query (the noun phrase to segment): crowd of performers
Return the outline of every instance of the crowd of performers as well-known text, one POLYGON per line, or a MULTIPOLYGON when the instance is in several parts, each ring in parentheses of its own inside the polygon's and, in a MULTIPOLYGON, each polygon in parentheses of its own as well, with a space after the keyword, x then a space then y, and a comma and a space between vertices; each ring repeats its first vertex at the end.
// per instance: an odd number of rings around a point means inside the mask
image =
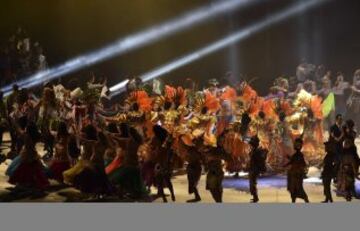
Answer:
MULTIPOLYGON (((356 133, 354 120, 347 120, 343 126, 341 114, 336 116, 336 122, 329 130, 328 141, 324 144, 324 122, 335 109, 335 94, 318 94, 312 81, 299 82, 295 90, 291 92, 287 78, 276 79, 269 95, 262 98, 251 86, 251 81, 243 81, 233 87, 224 80, 220 82, 212 78, 204 90, 196 90, 193 82, 188 78, 183 86, 169 86, 157 81, 146 85, 136 78, 128 82, 126 98, 119 104, 109 104, 107 85, 90 81, 85 88, 67 89, 63 85, 44 86, 40 99, 28 89, 20 89, 15 84, 12 94, 0 101, 1 134, 7 130, 11 137, 11 152, 1 157, 13 159, 6 172, 9 177, 9 182, 19 187, 44 190, 49 186, 49 179, 54 179, 63 184, 74 186, 82 192, 99 197, 114 195, 122 197, 140 198, 149 193, 152 186, 156 186, 158 196, 167 201, 164 189, 170 189, 171 200, 175 201, 175 190, 171 181, 174 171, 186 167, 189 194, 194 194, 194 198, 188 201, 200 201, 201 197, 197 188, 202 172, 206 171, 206 187, 216 202, 222 202, 224 170, 236 174, 242 171, 249 173, 250 191, 256 203, 259 199, 256 186, 258 177, 262 174, 288 173, 288 187, 293 203, 297 197, 309 201, 302 185, 309 166, 323 167, 324 192, 327 202, 332 202, 330 187, 334 178, 338 189, 349 201, 355 193, 355 180, 358 176, 359 161, 355 144, 356 133), (46 155, 39 157, 37 143, 43 143, 46 155)), ((360 90, 360 71, 356 71, 354 79, 352 106, 356 105, 360 108, 358 97, 360 90)))

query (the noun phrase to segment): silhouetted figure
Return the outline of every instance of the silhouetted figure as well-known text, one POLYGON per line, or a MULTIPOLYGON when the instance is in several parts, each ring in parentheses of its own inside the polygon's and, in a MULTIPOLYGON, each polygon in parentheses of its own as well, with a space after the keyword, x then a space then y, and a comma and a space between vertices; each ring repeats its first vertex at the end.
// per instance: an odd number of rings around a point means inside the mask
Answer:
POLYGON ((349 139, 352 143, 352 145, 355 145, 355 140, 357 136, 357 132, 355 130, 355 124, 353 120, 349 119, 350 120, 346 120, 345 125, 343 128, 344 138, 345 139, 349 139))
MULTIPOLYGON (((334 124, 330 127, 330 131, 329 142, 333 143, 335 148, 335 156, 337 160, 336 163, 340 163, 341 156, 342 150, 342 144, 344 140, 344 136, 342 124, 343 122, 343 118, 341 114, 337 114, 335 120, 336 118, 335 124, 334 124)), ((336 171, 339 171, 339 165, 336 166, 336 171)), ((337 176, 335 176, 334 181, 337 182, 337 176)))
POLYGON ((325 147, 326 155, 323 161, 323 167, 322 176, 321 174, 324 189, 324 193, 325 199, 323 203, 333 202, 331 191, 331 182, 334 177, 335 177, 336 173, 336 161, 335 154, 336 156, 334 149, 335 149, 334 144, 330 142, 325 142, 325 147))
POLYGON ((188 193, 190 194, 194 194, 195 198, 193 199, 188 200, 187 202, 196 202, 201 201, 201 198, 197 187, 200 179, 201 178, 202 168, 202 157, 201 153, 197 150, 196 145, 192 146, 187 146, 180 138, 180 148, 184 151, 185 155, 185 159, 188 163, 186 167, 187 176, 188 182, 188 193))
POLYGON ((265 150, 261 148, 259 148, 259 142, 260 144, 259 138, 256 136, 251 138, 250 142, 249 142, 251 146, 250 158, 249 167, 249 182, 250 192, 253 197, 253 198, 251 202, 256 203, 259 201, 257 189, 257 180, 260 174, 266 172, 266 162, 267 150, 265 150))
POLYGON ((206 159, 206 168, 207 172, 206 179, 206 190, 209 190, 212 196, 216 203, 222 203, 223 188, 222 183, 224 177, 224 173, 223 169, 222 160, 228 160, 232 157, 224 150, 223 145, 225 134, 225 132, 218 136, 217 147, 214 147, 203 145, 200 146, 199 150, 203 155, 206 159))
POLYGON ((340 166, 338 176, 338 190, 339 190, 345 193, 345 197, 347 201, 351 201, 352 200, 352 196, 358 196, 356 195, 355 186, 355 178, 358 178, 359 157, 358 156, 356 146, 352 145, 352 141, 350 139, 346 139, 344 142, 344 146, 343 151, 341 158, 340 166))
POLYGON ((343 131, 342 125, 343 121, 343 118, 341 114, 337 114, 339 115, 336 115, 336 119, 335 124, 333 124, 330 128, 330 134, 329 141, 335 144, 336 150, 336 154, 339 159, 342 147, 343 137, 344 136, 343 131))
POLYGON ((287 171, 288 183, 287 188, 290 193, 292 201, 292 203, 296 203, 296 198, 300 198, 302 199, 307 203, 309 203, 308 197, 303 187, 303 180, 306 174, 306 164, 303 153, 301 151, 303 144, 303 143, 302 139, 298 138, 294 141, 294 145, 295 153, 291 156, 289 161, 287 165, 285 166, 289 166, 288 173, 287 171))
POLYGON ((215 150, 212 148, 210 148, 214 150, 212 150, 207 153, 207 168, 208 170, 206 178, 206 189, 209 190, 215 202, 220 203, 222 202, 222 197, 223 191, 222 182, 224 175, 224 173, 222 169, 222 165, 221 158, 217 156, 215 150))
POLYGON ((166 202, 168 201, 164 192, 164 188, 168 188, 171 194, 172 201, 176 201, 173 186, 171 181, 172 173, 172 157, 173 153, 171 149, 171 139, 167 131, 159 125, 154 125, 153 129, 155 136, 152 142, 152 146, 156 154, 155 163, 156 161, 155 168, 155 184, 158 190, 158 196, 162 197, 163 201, 166 202))

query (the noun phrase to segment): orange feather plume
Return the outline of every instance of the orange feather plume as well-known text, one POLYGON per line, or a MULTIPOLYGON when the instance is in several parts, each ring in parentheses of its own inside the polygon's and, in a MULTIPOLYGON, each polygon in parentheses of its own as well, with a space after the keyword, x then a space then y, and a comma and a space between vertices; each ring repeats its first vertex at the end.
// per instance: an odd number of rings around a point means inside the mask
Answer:
POLYGON ((286 100, 282 100, 280 104, 281 110, 284 112, 286 116, 291 115, 293 111, 291 104, 287 101, 286 100))
POLYGON ((166 94, 164 94, 166 101, 174 102, 172 101, 174 101, 177 94, 177 92, 176 88, 173 87, 168 85, 165 85, 164 93, 166 94))
POLYGON ((250 104, 249 110, 248 110, 250 115, 252 116, 256 116, 260 111, 264 101, 264 98, 262 97, 256 97, 255 100, 254 98, 250 104))
POLYGON ((222 94, 220 98, 223 100, 228 100, 234 102, 236 100, 237 96, 235 89, 231 87, 226 87, 225 91, 222 94))
POLYGON ((267 99, 269 100, 265 100, 262 105, 262 111, 265 113, 266 117, 276 120, 278 117, 277 118, 276 107, 275 102, 271 99, 267 99))
POLYGON ((242 97, 243 98, 245 102, 250 102, 255 99, 256 99, 258 95, 256 91, 252 89, 250 85, 246 84, 246 85, 243 90, 242 97))
POLYGON ((207 107, 209 111, 214 112, 218 111, 220 108, 220 103, 216 96, 215 96, 208 91, 205 91, 205 101, 204 106, 206 106, 207 107))
POLYGON ((135 101, 139 106, 140 110, 144 111, 145 112, 151 111, 152 107, 152 100, 145 91, 141 90, 137 90, 137 91, 132 92, 130 96, 131 100, 135 101))
POLYGON ((179 104, 183 105, 186 104, 186 94, 185 90, 181 87, 178 87, 177 90, 177 98, 179 102, 179 104))

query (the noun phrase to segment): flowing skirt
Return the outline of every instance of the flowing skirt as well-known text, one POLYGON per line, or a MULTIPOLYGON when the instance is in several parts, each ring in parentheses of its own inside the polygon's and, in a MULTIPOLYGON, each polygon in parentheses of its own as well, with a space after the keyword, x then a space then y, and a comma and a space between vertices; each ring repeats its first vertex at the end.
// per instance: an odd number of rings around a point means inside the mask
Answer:
POLYGON ((288 183, 287 188, 290 193, 292 197, 304 199, 306 196, 305 190, 304 190, 303 186, 303 182, 304 174, 299 172, 291 172, 293 173, 288 173, 288 183))
POLYGON ((141 175, 140 170, 138 167, 128 166, 121 166, 113 171, 108 175, 109 181, 114 185, 118 186, 124 192, 130 193, 132 196, 136 197, 140 197, 146 193, 146 189, 143 181, 141 175))
POLYGON ((69 161, 59 160, 55 160, 50 164, 49 168, 50 172, 50 178, 57 180, 57 181, 62 183, 64 179, 63 177, 63 173, 70 168, 70 164, 69 161))
POLYGON ((81 173, 84 170, 86 166, 90 166, 89 165, 88 161, 83 160, 79 160, 73 167, 63 172, 63 179, 64 183, 71 185, 75 182, 74 181, 75 177, 81 173))
POLYGON ((106 173, 105 174, 104 164, 97 163, 91 165, 93 166, 89 167, 85 167, 79 174, 74 177, 74 184, 76 188, 83 192, 88 193, 103 194, 107 194, 111 192, 112 190, 110 183, 108 180, 106 173))
POLYGON ((10 184, 19 185, 40 189, 45 189, 48 185, 49 187, 49 182, 46 176, 44 167, 41 163, 40 161, 36 160, 29 162, 22 161, 18 167, 9 178, 9 182, 10 184))

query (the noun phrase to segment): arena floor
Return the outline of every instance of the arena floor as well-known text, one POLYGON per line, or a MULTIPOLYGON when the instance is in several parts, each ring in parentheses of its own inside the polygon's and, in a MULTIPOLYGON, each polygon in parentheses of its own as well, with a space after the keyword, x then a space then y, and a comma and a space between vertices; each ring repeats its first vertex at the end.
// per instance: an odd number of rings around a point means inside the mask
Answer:
MULTIPOLYGON (((43 194, 36 195, 25 192, 13 191, 14 187, 7 183, 8 178, 5 174, 7 167, 12 161, 8 160, 0 165, 0 201, 7 202, 95 202, 131 202, 131 200, 120 200, 116 198, 97 199, 93 199, 87 195, 82 194, 77 190, 71 187, 65 188, 52 180, 50 189, 43 194)), ((258 184, 260 203, 290 203, 290 196, 286 189, 286 176, 275 176, 263 177, 259 180, 258 184)), ((248 188, 248 182, 246 174, 240 174, 239 179, 226 174, 223 184, 224 188, 223 198, 223 202, 228 203, 248 203, 251 198, 248 188)), ((319 178, 320 172, 317 168, 310 168, 308 177, 305 181, 305 190, 308 194, 310 202, 319 203, 324 199, 323 194, 323 188, 319 178)), ((174 188, 176 197, 176 203, 184 203, 188 200, 194 197, 187 194, 187 179, 185 173, 178 172, 173 179, 174 188)), ((202 200, 200 203, 214 203, 210 193, 205 190, 205 175, 202 175, 199 185, 199 189, 202 200)), ((163 199, 155 197, 156 190, 152 188, 152 193, 151 197, 148 201, 157 202, 161 203, 163 199)), ((333 190, 333 198, 335 202, 345 202, 345 198, 336 196, 336 194, 333 190)), ((360 181, 356 181, 357 190, 360 196, 360 181)), ((354 199, 351 203, 359 203, 360 200, 354 199)), ((40 144, 38 147, 39 153, 42 149, 40 144)), ((360 140, 357 140, 357 144, 360 148, 360 140)), ((169 202, 172 203, 169 195, 168 197, 169 202)))

